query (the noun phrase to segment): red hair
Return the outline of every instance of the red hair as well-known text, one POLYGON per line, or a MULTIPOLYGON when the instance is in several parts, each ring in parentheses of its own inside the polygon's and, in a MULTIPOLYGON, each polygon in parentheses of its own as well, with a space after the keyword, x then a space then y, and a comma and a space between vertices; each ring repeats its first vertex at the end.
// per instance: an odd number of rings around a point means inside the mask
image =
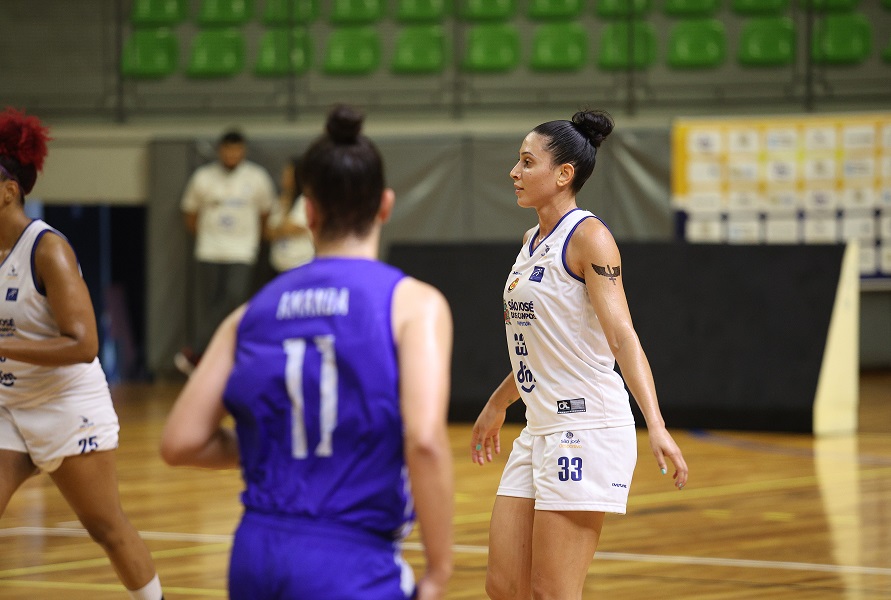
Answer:
POLYGON ((31 166, 38 171, 42 170, 44 160, 47 154, 47 142, 51 139, 48 135, 48 129, 42 125, 37 117, 28 115, 8 106, 5 111, 0 114, 0 155, 14 159, 20 166, 31 166))

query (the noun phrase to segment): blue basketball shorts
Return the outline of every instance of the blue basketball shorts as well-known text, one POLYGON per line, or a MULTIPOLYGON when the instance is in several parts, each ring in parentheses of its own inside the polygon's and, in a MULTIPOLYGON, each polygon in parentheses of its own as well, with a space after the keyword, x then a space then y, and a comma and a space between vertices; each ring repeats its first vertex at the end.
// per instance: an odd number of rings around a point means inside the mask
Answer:
POLYGON ((407 600, 415 596, 415 584, 412 569, 402 558, 400 545, 396 542, 345 526, 266 515, 246 511, 235 534, 229 568, 229 592, 231 600, 390 600, 407 600))

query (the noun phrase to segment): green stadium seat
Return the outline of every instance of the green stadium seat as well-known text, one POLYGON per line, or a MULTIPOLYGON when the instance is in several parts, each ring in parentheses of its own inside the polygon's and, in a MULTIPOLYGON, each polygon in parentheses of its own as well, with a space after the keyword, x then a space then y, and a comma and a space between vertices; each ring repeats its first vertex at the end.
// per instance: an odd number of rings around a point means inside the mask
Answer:
POLYGON ((396 20, 405 23, 434 23, 441 22, 449 14, 450 4, 450 0, 399 0, 397 5, 395 14, 396 20))
POLYGON ((775 67, 791 65, 795 59, 796 37, 793 23, 790 17, 763 17, 750 19, 744 23, 740 35, 740 42, 738 54, 738 61, 741 65, 749 67, 775 67))
POLYGON ((175 25, 185 20, 187 16, 188 8, 186 0, 134 0, 130 17, 131 24, 137 27, 154 27, 175 25))
POLYGON ((261 77, 281 77, 305 73, 310 68, 312 55, 312 46, 311 39, 307 30, 303 28, 276 28, 265 31, 260 39, 257 61, 254 68, 254 73, 261 77))
POLYGON ((724 25, 716 19, 695 19, 697 20, 680 21, 673 26, 669 34, 667 63, 672 69, 703 69, 719 67, 724 62, 726 55, 726 41, 724 25))
POLYGON ((799 0, 799 6, 805 10, 810 7, 819 12, 850 12, 855 10, 861 0, 799 0))
POLYGON ((263 23, 268 26, 306 25, 316 20, 319 15, 319 0, 267 0, 262 19, 263 23))
POLYGON ((391 65, 392 72, 403 74, 432 74, 444 72, 447 60, 445 35, 442 25, 411 25, 405 27, 397 34, 393 59, 391 65))
POLYGON ((377 70, 380 64, 381 56, 380 40, 377 29, 371 26, 363 26, 347 26, 335 29, 328 35, 324 64, 324 72, 330 75, 337 75, 354 76, 370 74, 377 70))
POLYGON ((201 0, 197 21, 203 27, 218 27, 239 26, 248 22, 252 17, 252 0, 201 0))
POLYGON ((643 16, 651 10, 651 0, 597 0, 595 4, 596 15, 605 19, 627 18, 629 16, 643 16))
POLYGON ((733 0, 731 7, 733 11, 738 14, 750 16, 758 16, 781 15, 789 8, 789 0, 733 0))
POLYGON ((221 78, 234 76, 242 71, 244 67, 245 45, 241 32, 232 28, 217 29, 200 30, 192 42, 190 58, 187 73, 190 78, 221 78))
POLYGON ((178 57, 178 42, 172 31, 166 27, 155 29, 138 29, 133 32, 124 45, 122 56, 121 72, 124 76, 139 79, 158 79, 166 77, 174 73, 177 69, 178 57))
POLYGON ((493 21, 504 21, 513 18, 516 12, 516 0, 460 0, 459 16, 463 19, 474 22, 493 21))
POLYGON ((527 14, 530 19, 537 20, 567 20, 574 19, 580 16, 584 6, 583 0, 531 0, 529 5, 527 14))
POLYGON ((674 17, 688 18, 699 17, 708 17, 713 16, 720 6, 720 0, 666 0, 664 7, 665 14, 674 17))
POLYGON ((889 39, 889 43, 884 49, 882 53, 882 60, 886 63, 891 64, 891 39, 889 39))
POLYGON ((891 0, 882 0, 881 3, 883 7, 887 10, 891 10, 891 0))
POLYGON ((365 25, 374 23, 382 19, 384 15, 384 0, 333 0, 329 21, 334 24, 344 26, 365 25))
POLYGON ((478 24, 470 27, 467 33, 465 53, 462 63, 462 67, 465 71, 479 73, 497 73, 509 72, 518 66, 520 59, 520 49, 519 34, 516 28, 510 24, 478 24))
POLYGON ((630 29, 632 37, 629 41, 629 24, 624 21, 618 21, 605 24, 601 32, 600 44, 597 62, 600 69, 608 71, 616 71, 632 69, 645 70, 655 62, 656 56, 656 43, 655 30, 652 23, 644 20, 635 20, 630 29))
POLYGON ((815 63, 821 64, 844 65, 854 65, 862 63, 869 57, 872 46, 872 37, 870 23, 864 14, 855 13, 853 14, 828 14, 817 22, 812 43, 812 57, 815 63))
POLYGON ((532 41, 532 52, 530 66, 533 70, 555 72, 577 71, 583 68, 586 63, 588 48, 588 43, 586 30, 580 23, 572 21, 563 23, 550 23, 539 25, 534 31, 532 41))

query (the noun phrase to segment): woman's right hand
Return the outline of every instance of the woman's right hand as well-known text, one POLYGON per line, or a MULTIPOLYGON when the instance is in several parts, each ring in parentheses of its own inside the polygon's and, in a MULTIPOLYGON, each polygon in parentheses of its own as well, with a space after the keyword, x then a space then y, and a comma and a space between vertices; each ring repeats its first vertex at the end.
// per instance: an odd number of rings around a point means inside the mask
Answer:
POLYGON ((471 447, 471 456, 472 462, 482 465, 493 460, 493 454, 500 454, 500 431, 506 417, 506 408, 497 408, 492 401, 488 401, 475 422, 472 432, 471 447))

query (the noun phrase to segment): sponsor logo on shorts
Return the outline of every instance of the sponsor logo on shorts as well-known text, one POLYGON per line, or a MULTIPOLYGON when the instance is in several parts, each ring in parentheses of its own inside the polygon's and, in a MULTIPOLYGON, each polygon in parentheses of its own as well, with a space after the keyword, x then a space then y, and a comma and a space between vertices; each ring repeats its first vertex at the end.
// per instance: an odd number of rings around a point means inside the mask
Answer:
POLYGON ((581 440, 576 438, 572 431, 568 431, 563 434, 559 446, 562 448, 567 448, 578 449, 582 448, 582 444, 581 440))
POLYGON ((530 281, 537 282, 541 282, 545 271, 545 267, 534 267, 534 268, 529 278, 530 281))
POLYGON ((6 301, 16 302, 19 290, 18 288, 8 288, 6 294, 6 301))
POLYGON ((627 489, 628 488, 627 484, 621 483, 612 483, 611 486, 617 488, 627 489))
POLYGON ((585 398, 576 398, 574 399, 565 399, 556 401, 557 413, 562 414, 582 412, 586 412, 585 402, 585 398))

